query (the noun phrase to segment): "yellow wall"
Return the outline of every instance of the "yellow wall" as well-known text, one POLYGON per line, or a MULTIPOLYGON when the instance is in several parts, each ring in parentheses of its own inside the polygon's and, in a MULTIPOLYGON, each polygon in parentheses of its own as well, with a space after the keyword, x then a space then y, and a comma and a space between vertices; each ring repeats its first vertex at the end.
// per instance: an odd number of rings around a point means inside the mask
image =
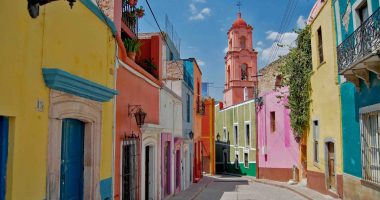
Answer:
MULTIPOLYGON (((109 88, 113 88, 114 78, 110 71, 114 66, 115 45, 111 32, 102 21, 78 0, 71 10, 67 1, 59 1, 50 3, 40 8, 40 16, 33 20, 29 15, 27 9, 27 1, 2 1, 0 8, 0 25, 1 29, 0 46, 0 115, 11 116, 9 139, 8 171, 7 180, 7 199, 46 199, 47 148, 48 136, 49 90, 45 85, 42 75, 42 67, 59 68, 89 80, 103 85, 109 88), (45 103, 43 113, 35 110, 37 100, 41 100, 45 103)), ((101 175, 101 179, 112 177, 112 135, 113 105, 111 101, 103 104, 101 175)))
POLYGON ((341 134, 341 111, 339 85, 338 86, 337 78, 338 74, 337 69, 335 42, 335 31, 333 21, 333 11, 331 5, 331 0, 328 0, 314 21, 311 25, 311 32, 313 73, 311 79, 312 91, 311 98, 312 96, 310 129, 307 144, 307 169, 310 170, 325 173, 325 139, 328 138, 335 140, 335 168, 337 173, 342 174, 343 165, 342 167, 341 134), (313 120, 319 120, 319 150, 318 155, 319 159, 319 163, 314 163, 313 160, 314 157, 313 152, 313 120), (325 62, 319 63, 318 50, 318 40, 317 31, 321 26, 323 41, 323 53, 325 62))

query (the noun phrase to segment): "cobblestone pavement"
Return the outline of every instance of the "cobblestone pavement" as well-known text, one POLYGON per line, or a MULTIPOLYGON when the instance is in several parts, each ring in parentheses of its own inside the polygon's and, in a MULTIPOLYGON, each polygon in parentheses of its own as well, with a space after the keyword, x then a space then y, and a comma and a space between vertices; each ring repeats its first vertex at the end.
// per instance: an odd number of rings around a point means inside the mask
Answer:
MULTIPOLYGON (((258 182, 246 177, 218 176, 205 176, 200 183, 194 184, 184 191, 173 196, 170 200, 193 200, 191 199, 200 200, 259 200, 306 200, 310 199, 300 195, 295 192, 285 188, 283 188, 269 184, 266 184, 258 182)), ((320 195, 318 199, 331 199, 323 195, 320 195)))

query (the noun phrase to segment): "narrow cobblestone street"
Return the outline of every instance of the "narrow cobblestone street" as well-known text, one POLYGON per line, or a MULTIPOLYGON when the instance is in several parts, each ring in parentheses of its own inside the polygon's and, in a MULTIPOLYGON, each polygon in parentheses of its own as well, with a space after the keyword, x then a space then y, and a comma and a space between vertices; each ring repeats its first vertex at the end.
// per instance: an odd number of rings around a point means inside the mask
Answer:
POLYGON ((245 177, 221 176, 204 176, 200 183, 194 184, 188 189, 170 198, 172 200, 188 200, 192 199, 199 200, 271 200, 297 200, 316 199, 320 200, 325 199, 334 199, 330 197, 316 192, 302 186, 289 186, 289 188, 285 187, 282 183, 267 181, 253 181, 252 179, 245 177), (297 189, 306 194, 301 195, 295 192, 297 189))

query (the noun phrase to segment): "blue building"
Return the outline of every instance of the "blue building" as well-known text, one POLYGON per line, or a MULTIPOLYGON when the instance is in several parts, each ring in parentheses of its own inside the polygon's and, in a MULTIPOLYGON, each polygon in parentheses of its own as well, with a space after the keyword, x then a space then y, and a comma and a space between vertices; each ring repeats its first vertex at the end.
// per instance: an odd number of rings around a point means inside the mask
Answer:
POLYGON ((343 194, 345 199, 380 199, 380 79, 380 19, 379 0, 336 0, 333 4, 335 16, 335 22, 337 45, 337 53, 338 67, 341 97, 342 113, 343 169, 344 174, 343 178, 344 190, 343 194))

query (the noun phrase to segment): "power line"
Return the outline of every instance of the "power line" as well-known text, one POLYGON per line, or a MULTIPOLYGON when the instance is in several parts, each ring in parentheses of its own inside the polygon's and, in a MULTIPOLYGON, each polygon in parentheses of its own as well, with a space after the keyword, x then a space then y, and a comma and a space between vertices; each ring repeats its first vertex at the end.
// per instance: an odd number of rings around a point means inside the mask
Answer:
MULTIPOLYGON (((156 24, 160 31, 160 33, 164 40, 167 46, 171 52, 173 52, 168 43, 166 39, 166 36, 162 33, 164 33, 161 28, 155 15, 148 1, 149 0, 145 0, 148 7, 153 17, 156 24)), ((180 68, 176 65, 178 67, 179 71, 182 74, 180 75, 184 75, 180 68)))

